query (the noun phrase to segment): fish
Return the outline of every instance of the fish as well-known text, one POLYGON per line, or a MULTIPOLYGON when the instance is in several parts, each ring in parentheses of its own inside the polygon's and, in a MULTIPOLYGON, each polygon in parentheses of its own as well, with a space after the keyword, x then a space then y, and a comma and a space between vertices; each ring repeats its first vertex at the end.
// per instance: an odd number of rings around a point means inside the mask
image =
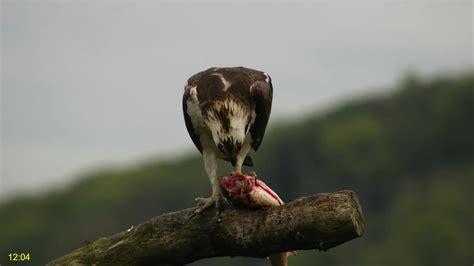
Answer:
MULTIPOLYGON (((257 178, 256 173, 244 174, 236 173, 230 176, 221 176, 219 181, 222 195, 233 204, 238 207, 259 208, 280 206, 284 204, 283 200, 267 185, 261 180, 257 178)), ((269 255, 269 258, 272 266, 288 266, 288 256, 297 254, 293 251, 280 253, 269 255)))

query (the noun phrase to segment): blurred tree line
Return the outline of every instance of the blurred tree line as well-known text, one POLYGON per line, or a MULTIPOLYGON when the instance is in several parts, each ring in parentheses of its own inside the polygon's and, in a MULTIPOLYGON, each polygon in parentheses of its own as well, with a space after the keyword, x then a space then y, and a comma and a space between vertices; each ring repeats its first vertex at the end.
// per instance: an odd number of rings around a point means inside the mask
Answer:
MULTIPOLYGON (((254 157, 255 170, 286 202, 313 193, 352 189, 359 195, 366 220, 366 235, 326 252, 300 251, 296 257, 290 257, 290 265, 470 265, 474 260, 472 249, 474 220, 472 191, 474 183, 474 75, 470 73, 455 77, 441 77, 431 80, 422 80, 410 75, 394 89, 391 94, 347 103, 323 114, 318 114, 296 122, 279 124, 270 128, 260 150, 254 157)), ((24 197, 11 200, 0 206, 0 265, 8 265, 8 254, 14 252, 31 252, 30 265, 42 265, 46 262, 98 238, 116 233, 160 214, 192 206, 194 197, 210 195, 210 186, 202 166, 202 159, 195 153, 175 161, 149 161, 135 167, 122 169, 107 169, 85 176, 75 185, 37 197, 24 197)), ((194 265, 270 265, 267 260, 247 258, 215 258, 194 263, 194 265)), ((221 164, 222 175, 231 171, 227 165, 221 164)))

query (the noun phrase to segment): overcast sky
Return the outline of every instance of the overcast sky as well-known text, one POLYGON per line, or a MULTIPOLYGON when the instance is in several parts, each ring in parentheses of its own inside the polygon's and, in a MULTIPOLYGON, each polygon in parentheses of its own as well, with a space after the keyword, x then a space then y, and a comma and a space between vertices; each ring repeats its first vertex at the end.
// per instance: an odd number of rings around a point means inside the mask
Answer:
POLYGON ((131 164, 143 158, 178 156, 190 151, 197 154, 186 131, 182 116, 181 99, 185 82, 192 74, 212 66, 245 66, 265 71, 271 75, 274 86, 274 105, 270 124, 284 118, 298 117, 314 110, 321 110, 353 97, 379 92, 391 85, 405 72, 411 69, 427 76, 440 72, 455 72, 472 66, 472 2, 431 3, 393 2, 377 3, 373 2, 265 3, 252 2, 224 4, 206 3, 104 2, 81 1, 51 2, 2 1, 1 35, 1 163, 0 198, 61 186, 68 183, 80 174, 104 165, 131 164))

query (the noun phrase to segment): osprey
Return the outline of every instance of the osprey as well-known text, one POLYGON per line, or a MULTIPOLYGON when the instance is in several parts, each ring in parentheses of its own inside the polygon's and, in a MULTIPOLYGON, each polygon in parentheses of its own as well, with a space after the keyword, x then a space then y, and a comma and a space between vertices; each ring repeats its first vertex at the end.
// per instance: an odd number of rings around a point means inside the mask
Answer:
POLYGON ((189 78, 185 90, 182 103, 185 122, 187 130, 194 144, 203 155, 204 167, 212 186, 212 197, 205 199, 201 199, 202 203, 197 211, 199 212, 214 204, 218 205, 220 194, 220 187, 216 176, 217 168, 217 158, 231 162, 234 167, 234 173, 241 174, 242 165, 253 166, 252 158, 247 155, 252 150, 257 151, 262 141, 271 110, 273 90, 270 77, 267 73, 243 67, 233 67, 231 68, 211 68, 196 74, 189 78))

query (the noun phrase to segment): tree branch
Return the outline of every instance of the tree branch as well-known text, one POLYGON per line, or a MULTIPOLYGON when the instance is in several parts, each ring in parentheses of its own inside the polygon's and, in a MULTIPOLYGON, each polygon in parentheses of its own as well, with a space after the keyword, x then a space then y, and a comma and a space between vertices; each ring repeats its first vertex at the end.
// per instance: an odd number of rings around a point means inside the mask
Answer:
POLYGON ((181 265, 205 258, 224 256, 266 257, 271 254, 287 251, 313 249, 326 250, 363 235, 364 223, 360 205, 355 193, 347 190, 333 193, 323 193, 298 199, 282 206, 265 209, 245 209, 227 208, 221 211, 220 219, 215 209, 208 210, 191 218, 195 208, 187 209, 158 216, 136 227, 110 237, 102 238, 48 263, 48 265, 93 265, 97 264, 130 265, 181 265))

